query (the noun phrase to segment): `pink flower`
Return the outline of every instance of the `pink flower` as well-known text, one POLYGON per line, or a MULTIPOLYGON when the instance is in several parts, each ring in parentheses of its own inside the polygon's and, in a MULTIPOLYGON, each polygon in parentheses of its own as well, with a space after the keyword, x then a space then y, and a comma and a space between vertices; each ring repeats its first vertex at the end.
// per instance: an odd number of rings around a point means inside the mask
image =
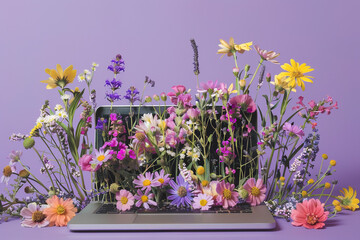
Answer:
POLYGON ((111 113, 110 116, 110 120, 113 121, 117 121, 117 117, 116 113, 111 113))
POLYGON ((232 97, 229 101, 230 105, 235 106, 241 106, 241 107, 243 110, 249 112, 247 113, 252 113, 256 111, 256 105, 254 101, 253 100, 250 95, 245 94, 243 95, 238 95, 234 97, 232 97))
POLYGON ((170 92, 166 95, 169 96, 171 101, 173 104, 177 104, 178 102, 178 96, 183 93, 185 92, 186 88, 182 85, 176 85, 178 86, 174 86, 171 88, 175 91, 174 92, 170 92))
POLYGON ((117 208, 121 211, 126 211, 131 209, 131 208, 134 204, 134 198, 133 194, 128 191, 124 189, 123 189, 116 193, 116 200, 118 200, 117 204, 117 208))
POLYGON ((207 91, 211 92, 215 91, 213 90, 218 87, 217 82, 218 84, 218 81, 212 82, 214 81, 209 81, 205 83, 200 83, 202 89, 199 89, 198 92, 203 93, 207 92, 207 91))
POLYGON ((256 45, 255 44, 255 48, 258 53, 262 59, 267 60, 265 61, 269 61, 275 64, 279 64, 279 62, 275 60, 274 59, 280 55, 280 54, 273 51, 269 51, 260 49, 260 47, 256 45))
POLYGON ((137 190, 137 195, 135 195, 135 199, 138 200, 136 204, 136 207, 140 207, 142 204, 145 209, 149 209, 150 207, 149 205, 157 206, 157 203, 151 199, 155 198, 153 193, 149 194, 150 190, 148 189, 144 192, 146 193, 142 193, 140 189, 137 190))
POLYGON ((292 220, 293 220, 292 225, 297 226, 304 226, 305 228, 312 229, 317 229, 321 228, 325 226, 325 223, 324 223, 327 219, 329 213, 328 211, 324 211, 324 204, 321 203, 319 199, 311 199, 309 200, 304 200, 303 203, 297 203, 296 205, 296 209, 292 210, 291 216, 292 220))
POLYGON ((92 168, 91 162, 93 158, 93 156, 91 155, 85 154, 79 159, 78 164, 83 171, 89 171, 94 172, 98 170, 101 166, 102 165, 96 165, 96 169, 92 168))
POLYGON ((238 200, 238 193, 234 191, 235 185, 233 184, 227 183, 226 184, 224 180, 223 181, 218 183, 216 189, 217 193, 219 194, 217 197, 217 202, 222 205, 224 209, 227 209, 230 205, 230 207, 234 207, 237 204, 238 200))
POLYGON ((21 226, 26 227, 33 227, 31 228, 38 227, 44 227, 48 225, 49 223, 50 222, 46 220, 46 216, 43 212, 44 208, 45 209, 49 207, 46 205, 39 206, 34 202, 27 205, 29 206, 21 209, 20 214, 23 218, 23 222, 22 220, 21 226))
POLYGON ((248 181, 244 184, 243 188, 249 193, 248 197, 246 201, 252 205, 250 206, 254 206, 258 205, 265 200, 266 196, 266 188, 264 184, 262 179, 258 179, 255 183, 255 178, 251 178, 247 180, 248 181))
POLYGON ((134 187, 138 188, 142 188, 141 189, 143 192, 146 188, 147 189, 151 190, 151 187, 156 187, 161 185, 159 181, 156 181, 153 177, 153 173, 149 172, 147 172, 146 171, 145 176, 143 174, 139 174, 137 177, 137 179, 133 180, 133 182, 136 186, 134 187))
POLYGON ((193 108, 189 108, 187 111, 187 117, 189 117, 191 119, 195 119, 200 115, 200 111, 196 108, 195 109, 193 108))
POLYGON ((293 125, 288 122, 285 122, 283 126, 283 130, 286 131, 287 134, 289 134, 289 136, 293 136, 295 135, 301 138, 299 139, 302 139, 305 134, 304 133, 302 129, 295 125, 293 125))
POLYGON ((117 155, 117 157, 120 161, 121 160, 125 159, 126 155, 126 149, 120 149, 117 155))
POLYGON ((232 168, 225 167, 225 173, 228 175, 231 171, 234 175, 236 172, 236 170, 234 169, 230 169, 232 168))
POLYGON ((160 185, 158 186, 162 187, 168 185, 170 180, 169 174, 165 174, 165 172, 163 168, 160 172, 159 174, 159 172, 155 172, 154 182, 155 181, 156 181, 160 183, 160 185))
POLYGON ((190 107, 192 106, 191 102, 192 98, 190 94, 180 94, 178 97, 178 101, 185 107, 190 107))
POLYGON ((209 210, 214 203, 212 196, 205 194, 200 193, 198 196, 193 198, 194 203, 192 205, 194 209, 209 210))

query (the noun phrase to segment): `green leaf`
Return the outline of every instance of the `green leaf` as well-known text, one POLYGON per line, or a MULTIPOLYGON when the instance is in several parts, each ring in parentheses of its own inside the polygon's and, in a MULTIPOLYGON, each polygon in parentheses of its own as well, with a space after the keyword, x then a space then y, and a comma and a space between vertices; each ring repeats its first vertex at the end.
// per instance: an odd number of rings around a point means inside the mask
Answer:
POLYGON ((277 107, 280 102, 281 101, 277 101, 277 102, 272 108, 271 106, 271 110, 273 110, 277 107))
POLYGON ((85 90, 84 88, 82 91, 75 96, 68 110, 69 120, 69 125, 71 128, 73 124, 73 120, 75 112, 78 107, 78 104, 85 90))
POLYGON ((289 156, 289 158, 288 156, 289 161, 301 150, 304 144, 303 142, 300 146, 299 144, 299 147, 294 150, 289 156))
POLYGON ((264 127, 266 126, 266 120, 263 116, 262 112, 259 106, 258 107, 257 109, 259 110, 259 111, 261 119, 261 126, 264 127))
POLYGON ((284 94, 282 103, 281 108, 280 115, 283 115, 285 113, 288 102, 287 100, 288 96, 288 92, 286 91, 284 91, 284 94))
POLYGON ((298 110, 294 113, 288 118, 283 122, 279 129, 283 129, 282 128, 285 122, 289 122, 296 114, 302 110, 304 109, 300 109, 298 110))
POLYGON ((86 122, 82 119, 81 119, 78 124, 76 129, 75 136, 75 141, 77 149, 79 147, 81 132, 81 128, 84 127, 85 123, 86 122))

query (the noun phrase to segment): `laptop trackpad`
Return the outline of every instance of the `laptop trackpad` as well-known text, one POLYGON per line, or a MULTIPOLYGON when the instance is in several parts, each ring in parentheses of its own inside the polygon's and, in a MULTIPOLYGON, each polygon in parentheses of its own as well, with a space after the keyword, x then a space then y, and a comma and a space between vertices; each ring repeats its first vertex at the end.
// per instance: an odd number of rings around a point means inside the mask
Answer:
POLYGON ((138 224, 174 224, 183 223, 190 224, 195 223, 199 224, 204 223, 211 223, 228 222, 230 223, 234 221, 234 218, 230 217, 229 214, 173 214, 137 214, 137 215, 133 223, 138 224), (226 215, 228 216, 223 216, 226 215))

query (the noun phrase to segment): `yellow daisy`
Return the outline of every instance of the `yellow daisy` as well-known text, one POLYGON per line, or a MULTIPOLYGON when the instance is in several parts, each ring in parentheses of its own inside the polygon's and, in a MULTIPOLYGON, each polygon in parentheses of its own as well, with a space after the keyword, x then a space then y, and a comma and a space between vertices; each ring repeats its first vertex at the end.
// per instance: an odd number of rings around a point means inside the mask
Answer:
POLYGON ((57 63, 56 69, 45 69, 45 72, 50 75, 49 79, 40 82, 49 84, 45 87, 48 89, 52 89, 57 87, 58 86, 62 88, 64 88, 67 84, 72 83, 76 76, 76 70, 73 70, 73 66, 71 65, 68 67, 63 71, 62 67, 58 64, 57 63))
POLYGON ((250 47, 252 44, 252 42, 249 42, 241 44, 238 45, 234 43, 234 39, 232 37, 229 39, 229 43, 228 43, 222 39, 220 39, 220 43, 218 46, 221 48, 216 52, 219 54, 224 54, 222 55, 223 57, 226 53, 228 57, 229 56, 232 56, 234 52, 234 51, 238 51, 240 53, 244 53, 244 51, 248 51, 252 49, 250 47))
POLYGON ((280 67, 287 72, 283 72, 279 74, 279 77, 287 77, 287 81, 289 82, 289 87, 293 88, 297 85, 301 87, 304 92, 305 88, 304 81, 312 83, 313 81, 309 78, 313 78, 312 76, 308 76, 304 74, 315 70, 308 66, 307 67, 306 63, 300 64, 294 60, 292 58, 290 62, 291 64, 286 63, 280 67))
POLYGON ((344 189, 339 191, 344 195, 342 196, 338 196, 339 200, 340 198, 340 203, 341 207, 354 211, 358 208, 359 208, 359 199, 356 198, 357 192, 353 190, 353 188, 349 186, 349 190, 345 189, 347 188, 342 188, 344 189))
POLYGON ((289 90, 291 89, 291 91, 296 92, 296 90, 295 88, 290 88, 289 83, 290 82, 286 81, 286 77, 284 76, 282 77, 278 75, 275 75, 274 80, 274 82, 269 82, 274 85, 275 85, 276 90, 280 92, 279 93, 283 94, 285 90, 289 90))

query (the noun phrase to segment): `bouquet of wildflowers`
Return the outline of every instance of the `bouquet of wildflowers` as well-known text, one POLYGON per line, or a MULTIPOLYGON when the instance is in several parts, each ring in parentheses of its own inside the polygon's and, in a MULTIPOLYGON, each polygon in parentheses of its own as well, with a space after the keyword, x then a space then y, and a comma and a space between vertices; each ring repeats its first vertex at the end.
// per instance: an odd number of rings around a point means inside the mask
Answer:
POLYGON ((359 208, 355 190, 350 187, 342 190, 341 195, 333 195, 334 186, 338 181, 326 182, 326 178, 334 173, 335 159, 328 162, 328 156, 323 154, 318 158, 320 136, 317 130, 317 118, 338 108, 338 104, 329 96, 318 102, 312 100, 305 105, 304 98, 295 96, 300 90, 305 91, 305 82, 314 82, 308 73, 314 70, 305 63, 301 64, 292 59, 281 66, 282 71, 273 77, 265 68, 266 61, 277 65, 278 53, 261 49, 255 45, 260 60, 254 72, 249 65, 239 66, 237 57, 251 50, 252 42, 235 44, 232 37, 229 42, 220 40, 218 53, 234 58, 235 65, 232 69, 234 80, 232 84, 215 81, 199 83, 199 53, 195 40, 191 40, 194 56, 194 72, 197 82, 197 88, 194 92, 182 85, 175 85, 168 93, 162 92, 151 97, 144 94, 148 86, 155 87, 155 82, 146 75, 142 94, 134 85, 121 94, 122 82, 119 75, 126 69, 122 55, 116 55, 108 67, 114 77, 105 81, 106 97, 110 104, 110 115, 94 118, 96 92, 90 87, 97 64, 92 64, 92 71, 86 70, 78 76, 79 80, 86 83, 90 101, 84 99, 85 90, 66 88, 76 78, 76 72, 71 66, 64 70, 58 65, 56 70, 45 69, 51 78, 44 81, 49 89, 58 88, 62 102, 51 109, 48 101, 41 107, 41 115, 29 135, 14 134, 11 139, 15 141, 23 141, 24 147, 35 151, 43 165, 41 172, 47 176, 48 182, 44 183, 37 178, 35 173, 20 159, 22 152, 16 151, 10 154, 10 164, 4 168, 2 180, 7 183, 14 174, 13 192, 8 192, 8 197, 1 195, 1 213, 23 217, 23 226, 66 225, 68 221, 92 199, 107 201, 116 201, 119 212, 133 209, 145 211, 173 208, 195 211, 205 211, 212 209, 222 211, 233 210, 244 204, 255 206, 264 202, 275 216, 293 219, 293 225, 311 228, 321 228, 328 217, 334 216, 343 209, 355 210, 359 208), (129 101, 129 113, 124 115, 117 111, 116 102, 122 98, 129 101), (98 149, 89 140, 87 134, 94 120, 98 149), (15 195, 22 188, 33 197, 19 201, 15 195), (257 106, 256 101, 261 95, 266 101, 265 107, 257 106), (92 184, 85 184, 84 172, 90 172, 92 184), (80 120, 75 123, 75 112, 81 109, 80 120), (47 148, 46 152, 37 149, 38 142, 47 148), (22 168, 18 173, 15 167, 16 163, 22 168), (298 98, 295 105, 290 101, 298 98), (311 129, 306 133, 306 126, 311 129))

